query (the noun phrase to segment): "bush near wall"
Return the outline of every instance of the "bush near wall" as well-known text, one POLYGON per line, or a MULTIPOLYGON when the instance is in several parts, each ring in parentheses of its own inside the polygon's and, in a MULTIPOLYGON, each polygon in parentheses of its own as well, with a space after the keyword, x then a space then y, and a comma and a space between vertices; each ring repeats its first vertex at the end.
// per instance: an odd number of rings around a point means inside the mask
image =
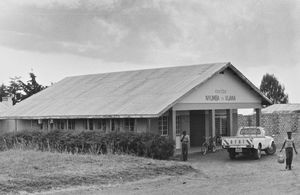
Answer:
POLYGON ((35 149, 43 151, 70 152, 68 153, 83 153, 104 154, 109 153, 126 154, 130 154, 158 159, 167 159, 173 155, 175 145, 174 141, 166 137, 151 133, 116 132, 104 133, 97 131, 76 131, 55 130, 47 132, 41 131, 24 131, 0 135, 0 151, 18 147, 35 149))

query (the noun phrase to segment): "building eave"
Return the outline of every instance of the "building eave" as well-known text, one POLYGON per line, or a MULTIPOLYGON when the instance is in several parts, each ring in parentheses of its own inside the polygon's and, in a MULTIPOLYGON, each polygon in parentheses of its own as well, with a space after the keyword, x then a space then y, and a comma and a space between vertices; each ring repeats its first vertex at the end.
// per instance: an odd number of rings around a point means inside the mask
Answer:
POLYGON ((126 115, 72 115, 61 115, 43 116, 8 116, 10 117, 4 116, 0 116, 0 120, 16 120, 20 119, 27 120, 49 119, 95 119, 114 118, 156 118, 160 116, 159 114, 130 114, 126 115))

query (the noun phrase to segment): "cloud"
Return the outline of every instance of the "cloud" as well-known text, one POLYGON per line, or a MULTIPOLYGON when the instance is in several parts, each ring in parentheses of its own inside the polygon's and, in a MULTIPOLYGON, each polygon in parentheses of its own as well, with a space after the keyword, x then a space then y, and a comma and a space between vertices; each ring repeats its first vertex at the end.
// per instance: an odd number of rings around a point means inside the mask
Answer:
POLYGON ((250 64, 257 65, 286 63, 291 64, 300 63, 296 55, 299 50, 299 27, 298 23, 299 13, 299 3, 295 1, 247 0, 243 1, 235 0, 198 1, 128 0, 103 1, 89 0, 39 0, 19 1, 15 0, 1 2, 0 27, 0 45, 20 50, 28 50, 41 52, 68 53, 93 58, 99 58, 108 62, 121 62, 141 64, 158 63, 184 63, 189 64, 207 61, 229 61, 233 60, 239 62, 246 61, 250 64))
POLYGON ((97 1, 62 1, 47 1, 43 3, 37 3, 38 1, 29 1, 29 3, 14 4, 14 9, 0 16, 0 31, 7 36, 3 36, 0 43, 12 48, 33 50, 37 51, 68 52, 78 55, 101 58, 108 60, 122 61, 127 60, 135 61, 143 58, 152 46, 152 41, 151 37, 168 48, 175 41, 178 31, 168 15, 163 10, 156 7, 146 1, 121 1, 109 4, 97 1), (8 32, 14 32, 9 34, 8 32))

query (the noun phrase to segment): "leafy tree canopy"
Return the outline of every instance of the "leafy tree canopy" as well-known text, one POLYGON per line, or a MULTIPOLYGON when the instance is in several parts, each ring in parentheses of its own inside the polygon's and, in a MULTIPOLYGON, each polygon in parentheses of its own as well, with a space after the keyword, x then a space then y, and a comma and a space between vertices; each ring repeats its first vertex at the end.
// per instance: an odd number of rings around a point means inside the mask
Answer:
POLYGON ((24 81, 18 80, 18 82, 20 87, 25 94, 24 93, 21 97, 21 100, 23 100, 39 92, 46 88, 46 87, 41 85, 38 83, 37 83, 35 74, 33 73, 29 73, 30 76, 30 80, 27 81, 27 83, 22 82, 24 81))
POLYGON ((12 98, 13 104, 15 104, 31 96, 32 95, 37 93, 42 90, 46 88, 46 87, 40 84, 36 81, 36 76, 33 72, 29 73, 30 78, 31 79, 26 82, 21 81, 21 77, 16 77, 10 78, 10 81, 8 86, 7 86, 4 84, 0 85, 0 101, 2 101, 2 97, 11 96, 12 98))
POLYGON ((0 86, 0 100, 1 102, 3 97, 7 97, 9 95, 8 91, 8 87, 6 85, 2 84, 0 86))
POLYGON ((283 104, 288 103, 288 94, 285 93, 285 87, 281 84, 280 84, 278 80, 275 76, 274 74, 268 74, 268 73, 264 75, 261 82, 260 89, 274 104, 283 104))

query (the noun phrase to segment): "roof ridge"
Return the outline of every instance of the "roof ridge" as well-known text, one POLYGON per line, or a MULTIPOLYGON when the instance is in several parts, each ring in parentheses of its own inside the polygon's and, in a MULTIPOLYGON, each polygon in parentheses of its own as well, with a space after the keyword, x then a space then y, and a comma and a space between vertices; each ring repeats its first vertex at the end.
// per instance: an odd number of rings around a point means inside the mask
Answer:
POLYGON ((125 73, 141 71, 161 70, 165 69, 182 68, 192 67, 199 66, 203 66, 208 65, 206 66, 219 65, 225 65, 231 62, 218 62, 214 63, 207 63, 199 64, 185 65, 173 66, 157 67, 141 69, 126 70, 120 71, 105 72, 99 73, 86 74, 78 75, 68 76, 64 78, 69 78, 85 76, 101 75, 110 74, 121 73, 125 73))

